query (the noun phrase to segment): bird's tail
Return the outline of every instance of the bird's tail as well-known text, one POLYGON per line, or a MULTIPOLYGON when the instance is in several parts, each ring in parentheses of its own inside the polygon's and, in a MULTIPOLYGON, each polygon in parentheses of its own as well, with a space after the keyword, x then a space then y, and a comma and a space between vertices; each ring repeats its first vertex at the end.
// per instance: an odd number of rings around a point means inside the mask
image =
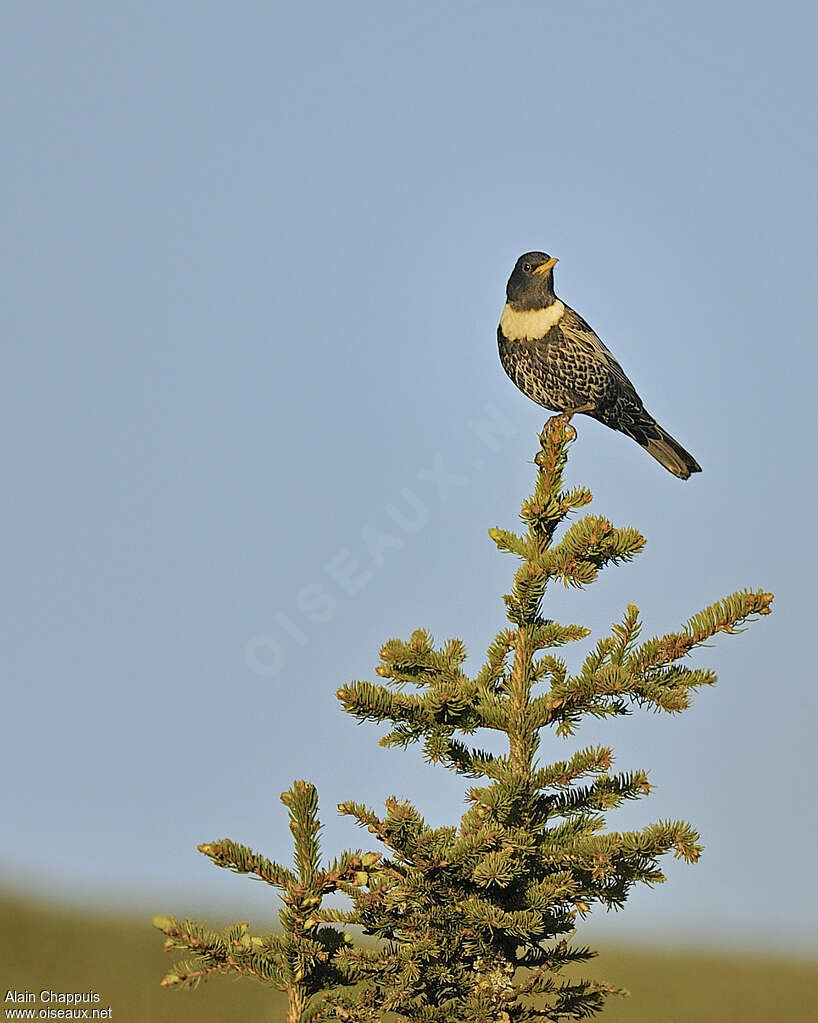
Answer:
POLYGON ((692 473, 701 472, 701 468, 695 459, 645 411, 637 424, 633 427, 631 436, 671 473, 680 479, 687 479, 692 473))

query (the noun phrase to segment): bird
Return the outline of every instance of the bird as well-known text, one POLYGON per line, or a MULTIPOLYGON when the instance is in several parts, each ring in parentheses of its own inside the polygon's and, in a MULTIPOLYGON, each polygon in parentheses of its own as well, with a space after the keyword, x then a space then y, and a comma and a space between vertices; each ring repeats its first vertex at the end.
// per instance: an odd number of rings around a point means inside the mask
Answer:
POLYGON ((524 394, 538 404, 559 414, 567 423, 575 413, 588 415, 609 428, 631 437, 677 478, 685 479, 702 470, 694 457, 663 429, 646 409, 634 386, 612 354, 585 320, 555 295, 553 271, 559 259, 539 250, 520 255, 507 282, 506 301, 497 330, 500 361, 507 375, 524 394))

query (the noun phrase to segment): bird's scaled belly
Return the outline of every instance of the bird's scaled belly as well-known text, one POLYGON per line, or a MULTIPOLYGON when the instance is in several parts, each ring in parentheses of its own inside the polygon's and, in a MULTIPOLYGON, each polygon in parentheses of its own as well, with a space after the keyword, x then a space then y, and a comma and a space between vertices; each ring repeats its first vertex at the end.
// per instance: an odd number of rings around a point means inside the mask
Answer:
POLYGON ((576 375, 570 380, 561 370, 560 364, 548 359, 532 358, 528 353, 518 352, 517 357, 512 359, 509 374, 520 389, 531 399, 547 409, 558 412, 568 411, 587 403, 590 397, 576 387, 576 375))

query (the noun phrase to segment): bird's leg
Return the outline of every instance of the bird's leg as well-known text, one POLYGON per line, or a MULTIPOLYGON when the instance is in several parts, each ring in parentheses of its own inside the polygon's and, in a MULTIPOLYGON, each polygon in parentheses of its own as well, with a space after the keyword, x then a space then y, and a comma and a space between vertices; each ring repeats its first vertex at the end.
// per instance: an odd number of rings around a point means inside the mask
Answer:
POLYGON ((568 424, 575 414, 589 412, 595 409, 595 402, 589 402, 585 404, 565 411, 556 417, 568 424))

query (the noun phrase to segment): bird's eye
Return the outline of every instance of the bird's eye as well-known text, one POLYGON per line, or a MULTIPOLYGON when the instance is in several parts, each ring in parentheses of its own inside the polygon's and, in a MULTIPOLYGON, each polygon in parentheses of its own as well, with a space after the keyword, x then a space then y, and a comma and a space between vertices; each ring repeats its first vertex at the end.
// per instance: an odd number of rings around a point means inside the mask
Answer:
POLYGON ((532 265, 528 263, 524 263, 523 268, 524 272, 531 272, 532 269, 532 265))

